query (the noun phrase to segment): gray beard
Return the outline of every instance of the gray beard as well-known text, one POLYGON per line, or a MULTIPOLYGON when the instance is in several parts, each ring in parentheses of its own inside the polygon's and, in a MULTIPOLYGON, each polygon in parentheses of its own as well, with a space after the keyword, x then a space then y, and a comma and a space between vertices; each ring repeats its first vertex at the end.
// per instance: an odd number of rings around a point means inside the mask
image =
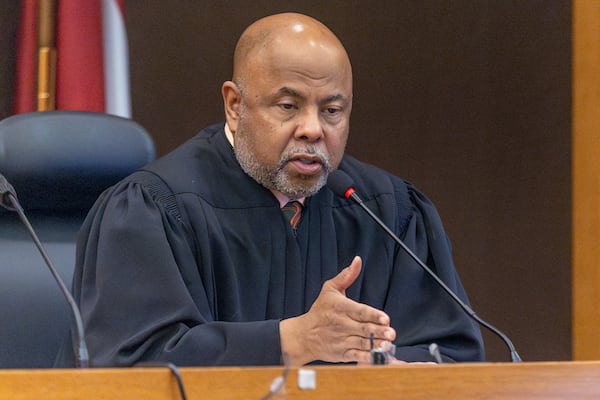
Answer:
POLYGON ((234 151, 237 159, 244 172, 260 184, 268 189, 277 191, 283 194, 290 199, 297 199, 310 196, 318 192, 326 183, 328 175, 331 169, 329 158, 326 154, 310 145, 300 148, 294 148, 283 153, 276 168, 272 169, 262 164, 255 158, 254 153, 243 134, 240 138, 239 131, 235 141, 234 151), (318 179, 315 183, 311 184, 307 182, 293 184, 284 168, 288 161, 297 153, 304 153, 319 156, 323 165, 323 171, 318 179))

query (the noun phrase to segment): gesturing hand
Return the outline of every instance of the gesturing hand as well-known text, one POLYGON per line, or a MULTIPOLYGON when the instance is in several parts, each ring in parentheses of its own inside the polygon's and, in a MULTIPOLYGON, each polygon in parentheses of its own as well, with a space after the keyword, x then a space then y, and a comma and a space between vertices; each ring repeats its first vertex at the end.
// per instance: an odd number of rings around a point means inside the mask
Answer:
POLYGON ((288 355, 290 362, 295 365, 301 365, 316 360, 335 362, 348 362, 353 361, 368 362, 370 358, 370 333, 374 334, 376 347, 381 345, 382 341, 394 341, 396 333, 390 325, 389 316, 383 312, 367 305, 353 301, 345 296, 345 291, 356 279, 360 274, 362 263, 361 259, 357 256, 348 267, 341 271, 338 275, 324 283, 320 293, 308 312, 300 316, 280 321, 280 332, 282 352, 288 355))

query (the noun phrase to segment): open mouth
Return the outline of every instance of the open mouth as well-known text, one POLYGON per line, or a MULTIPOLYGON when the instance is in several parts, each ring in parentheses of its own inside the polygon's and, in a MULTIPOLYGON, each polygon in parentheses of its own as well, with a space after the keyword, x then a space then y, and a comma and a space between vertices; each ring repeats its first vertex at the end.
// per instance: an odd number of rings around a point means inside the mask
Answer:
POLYGON ((301 174, 308 175, 312 175, 320 172, 323 168, 323 162, 320 157, 312 155, 303 154, 299 154, 292 157, 288 162, 301 174))

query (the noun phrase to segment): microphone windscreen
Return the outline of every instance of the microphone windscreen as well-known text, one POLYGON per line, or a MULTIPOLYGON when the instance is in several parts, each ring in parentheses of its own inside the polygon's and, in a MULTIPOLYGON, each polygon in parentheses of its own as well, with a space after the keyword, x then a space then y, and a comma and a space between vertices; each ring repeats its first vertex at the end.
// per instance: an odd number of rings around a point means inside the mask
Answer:
POLYGON ((337 195, 342 197, 346 197, 346 193, 348 189, 353 188, 354 184, 353 180, 348 174, 343 171, 339 170, 335 170, 329 174, 327 181, 327 187, 331 190, 337 195))
POLYGON ((8 209, 12 211, 16 211, 12 204, 12 202, 9 197, 11 194, 15 199, 17 198, 15 190, 2 174, 0 174, 0 206, 8 209))

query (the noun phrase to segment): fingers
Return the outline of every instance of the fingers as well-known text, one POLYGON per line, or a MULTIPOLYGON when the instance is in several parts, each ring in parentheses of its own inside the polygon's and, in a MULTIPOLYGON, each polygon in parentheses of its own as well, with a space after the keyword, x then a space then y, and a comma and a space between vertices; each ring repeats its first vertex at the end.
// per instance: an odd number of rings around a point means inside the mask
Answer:
POLYGON ((356 280, 360 274, 362 266, 362 260, 357 255, 348 266, 333 278, 325 282, 319 295, 308 312, 300 316, 281 321, 280 326, 280 334, 282 351, 291 356, 292 360, 298 363, 303 363, 318 360, 334 362, 353 361, 370 361, 371 344, 370 337, 374 336, 374 346, 378 347, 384 342, 392 342, 396 336, 395 330, 390 325, 390 318, 386 313, 373 307, 357 302, 346 297, 345 292, 356 280))
POLYGON ((318 322, 332 330, 347 336, 353 336, 365 338, 369 338, 372 333, 376 339, 392 341, 396 338, 394 329, 390 327, 390 317, 384 312, 368 305, 359 303, 336 292, 326 292, 318 298, 311 309, 318 317, 318 322))
POLYGON ((356 302, 345 297, 345 290, 354 283, 360 274, 362 266, 362 259, 357 255, 348 266, 324 285, 324 290, 332 289, 337 292, 336 296, 328 297, 331 301, 331 313, 326 313, 321 320, 340 334, 331 349, 335 351, 341 361, 358 361, 362 360, 369 361, 371 348, 370 335, 374 335, 375 342, 373 346, 378 347, 380 343, 394 341, 396 336, 395 330, 390 327, 390 318, 386 313, 368 305, 356 302))
POLYGON ((389 341, 381 339, 374 339, 372 348, 371 346, 371 341, 369 337, 354 336, 348 338, 346 351, 354 350, 362 352, 369 352, 374 349, 382 349, 383 351, 387 351, 384 349, 390 349, 393 345, 389 341))
POLYGON ((396 333, 394 329, 389 326, 372 323, 358 322, 349 318, 335 326, 335 335, 336 339, 329 342, 328 348, 334 355, 336 361, 348 362, 357 361, 370 362, 370 351, 374 348, 387 348, 391 346, 391 342, 396 339, 396 333), (373 335, 373 343, 371 343, 371 335, 373 335))
POLYGON ((353 321, 345 324, 343 328, 345 333, 350 337, 360 338, 361 342, 361 346, 355 348, 366 349, 370 348, 370 344, 371 334, 376 342, 374 347, 377 347, 377 342, 383 341, 392 342, 396 339, 396 333, 394 329, 387 325, 380 324, 369 322, 353 321), (361 341, 365 341, 364 345, 361 341))
POLYGON ((365 324, 362 328, 367 335, 367 337, 370 332, 366 332, 367 329, 374 329, 371 331, 377 335, 374 331, 377 326, 390 326, 390 318, 386 313, 373 307, 360 303, 358 303, 348 299, 349 302, 339 303, 338 307, 338 311, 344 313, 354 321, 365 324))
MULTIPOLYGON (((371 356, 372 358, 370 343, 365 344, 370 341, 364 342, 361 337, 360 343, 364 343, 358 348, 352 348, 346 349, 343 355, 342 360, 345 362, 356 362, 359 364, 371 364, 371 356)), ((379 349, 391 346, 391 343, 384 341, 375 341, 373 348, 379 349)), ((395 359, 390 355, 388 355, 390 360, 395 359)))
POLYGON ((336 290, 344 294, 347 288, 352 285, 359 275, 362 267, 362 261, 359 256, 355 256, 353 260, 349 266, 343 269, 340 273, 330 280, 326 282, 336 290))

